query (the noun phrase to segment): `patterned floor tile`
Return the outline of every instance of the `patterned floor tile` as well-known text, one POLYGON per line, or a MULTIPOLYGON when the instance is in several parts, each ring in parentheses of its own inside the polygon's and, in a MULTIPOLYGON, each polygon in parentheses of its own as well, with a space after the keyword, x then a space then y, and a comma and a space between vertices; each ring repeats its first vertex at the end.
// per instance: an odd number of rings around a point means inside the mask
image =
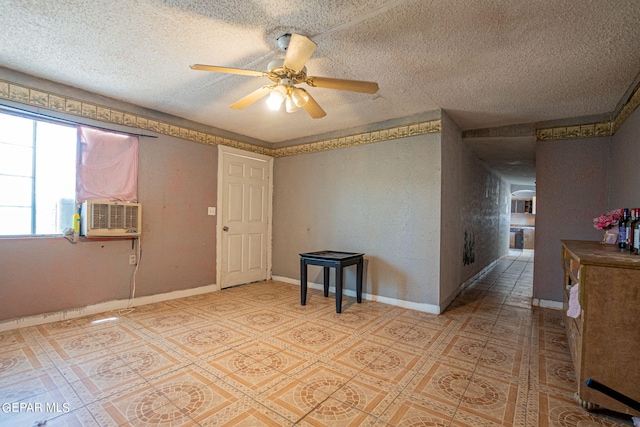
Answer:
MULTIPOLYGON (((235 314, 256 308, 254 306, 246 302, 237 300, 229 297, 222 298, 218 298, 209 300, 195 307, 206 316, 210 316, 212 315, 224 318, 230 314, 235 314)), ((222 293, 227 291, 218 291, 222 293)))
POLYGON ((30 376, 16 376, 8 377, 2 380, 2 387, 0 390, 0 402, 11 405, 15 402, 27 401, 45 392, 56 390, 61 386, 68 387, 60 373, 55 370, 42 370, 33 372, 30 376))
POLYGON ((76 394, 63 379, 57 379, 53 376, 42 375, 23 382, 19 384, 12 384, 2 391, 7 398, 3 398, 0 413, 0 426, 32 426, 40 424, 55 425, 51 420, 67 413, 81 409, 83 406, 76 394))
MULTIPOLYGON (((60 406, 58 407, 50 407, 50 411, 46 412, 41 416, 37 418, 37 422, 26 424, 15 424, 22 426, 37 426, 40 422, 43 426, 50 427, 101 427, 88 410, 83 407, 73 411, 64 406, 60 406)), ((3 424, 3 426, 11 427, 11 424, 3 424)))
MULTIPOLYGON (((251 365, 258 363, 258 360, 251 357, 251 355, 241 352, 236 349, 228 349, 209 358, 198 364, 200 366, 213 374, 218 374, 221 378, 239 371, 240 372, 251 372, 251 365)), ((262 369, 262 365, 258 365, 254 368, 258 370, 262 369)))
POLYGON ((199 325, 207 320, 206 316, 192 313, 181 310, 168 310, 160 314, 135 319, 135 323, 140 327, 144 328, 153 334, 161 334, 191 325, 199 325))
POLYGON ((117 311, 113 311, 109 312, 96 314, 74 319, 77 324, 82 327, 84 331, 90 332, 115 325, 120 324, 127 324, 127 319, 117 311))
POLYGON ((129 421, 132 425, 184 426, 197 425, 198 420, 205 419, 231 405, 238 400, 232 388, 222 382, 216 383, 192 369, 187 368, 159 378, 133 390, 129 393, 106 399, 89 406, 89 410, 100 423, 108 425, 119 425, 129 421))
POLYGON ((478 339, 487 339, 491 333, 496 322, 496 317, 488 317, 481 315, 473 315, 465 318, 457 332, 478 339))
POLYGON ((32 332, 46 338, 51 337, 72 333, 77 333, 81 331, 82 327, 79 322, 75 318, 51 323, 36 326, 32 328, 32 332))
POLYGON ((513 347, 490 339, 486 344, 478 360, 478 369, 483 372, 495 374, 501 374, 516 378, 521 376, 529 365, 522 363, 529 359, 524 357, 527 355, 528 349, 513 347))
MULTIPOLYGON (((157 316, 161 313, 171 311, 176 309, 176 305, 166 301, 164 302, 159 302, 141 305, 133 307, 128 310, 121 310, 121 316, 133 322, 134 320, 152 316, 157 316)), ((134 322, 131 324, 135 324, 134 322)))
POLYGON ((292 422, 276 413, 265 406, 246 396, 241 398, 238 402, 226 408, 200 420, 199 425, 203 427, 220 427, 224 426, 247 427, 268 427, 291 426, 292 422))
POLYGON ((32 427, 38 422, 51 426, 282 426, 538 426, 582 427, 631 425, 630 417, 601 410, 588 413, 573 401, 576 383, 564 328, 565 315, 562 311, 529 307, 534 260, 530 252, 520 251, 502 259, 490 270, 471 282, 440 316, 366 300, 359 304, 345 294, 342 313, 335 313, 335 294, 324 297, 322 290, 309 289, 306 306, 300 305, 300 287, 271 280, 214 292, 0 333, 0 425, 32 427))
POLYGON ((455 365, 444 363, 440 361, 436 361, 425 365, 424 369, 417 374, 408 386, 406 390, 418 397, 424 397, 431 399, 439 400, 447 404, 455 404, 459 403, 470 384, 473 372, 455 365))
POLYGON ((331 394, 331 398, 340 401, 349 406, 351 406, 376 417, 382 414, 384 411, 400 393, 400 389, 395 390, 387 387, 381 387, 377 384, 367 381, 363 381, 355 377, 331 394))
POLYGON ((433 399, 423 395, 419 396, 406 391, 400 394, 386 409, 378 418, 384 425, 397 426, 430 426, 434 427, 449 426, 455 414, 458 405, 444 402, 438 399, 433 399))
POLYGON ((406 341, 410 341, 430 337, 425 331, 417 332, 411 332, 417 322, 406 319, 397 319, 393 318, 391 319, 386 319, 378 325, 375 329, 371 331, 371 335, 376 337, 395 342, 401 340, 406 334, 407 336, 406 341))
POLYGON ((330 392, 336 391, 337 387, 331 387, 328 393, 316 384, 310 384, 294 378, 287 378, 256 398, 257 401, 268 408, 286 419, 292 424, 297 422, 321 403, 329 398, 330 392))
POLYGON ((206 357, 237 346, 251 339, 249 335, 220 322, 211 322, 195 327, 183 328, 165 336, 165 340, 168 344, 173 346, 175 350, 197 357, 206 357))
POLYGON ((14 345, 8 345, 0 350, 0 382, 8 378, 23 375, 28 375, 35 371, 37 371, 51 367, 50 361, 46 354, 39 348, 21 344, 20 346, 14 345))
POLYGON ((556 388, 565 389, 570 392, 575 392, 577 389, 577 385, 573 363, 565 358, 556 358, 545 355, 540 355, 538 359, 539 360, 538 371, 538 383, 550 386, 556 388))
POLYGON ((539 426, 581 427, 586 426, 614 427, 621 426, 628 426, 633 425, 629 417, 616 413, 599 410, 591 412, 586 411, 572 400, 545 393, 540 393, 539 398, 540 405, 539 426))
POLYGON ((53 361, 60 360, 65 361, 114 347, 123 346, 139 342, 142 338, 133 328, 123 325, 115 325, 89 332, 82 330, 76 331, 72 334, 68 334, 52 337, 42 343, 43 346, 53 361))
POLYGON ((119 367, 125 363, 120 356, 109 349, 104 349, 61 362, 55 364, 58 370, 66 379, 69 383, 88 377, 101 375, 101 373, 119 367))
POLYGON ((61 361, 67 361, 71 359, 84 356, 105 349, 101 342, 94 338, 92 334, 81 329, 76 331, 72 334, 68 334, 54 338, 50 338, 40 343, 43 348, 54 363, 61 361))
POLYGON ((495 304, 479 304, 475 306, 470 308, 468 313, 470 317, 475 317, 482 318, 486 319, 488 323, 492 324, 497 320, 499 311, 501 306, 500 304, 495 304))
POLYGON ((308 426, 347 427, 371 426, 376 423, 377 419, 360 410, 355 407, 340 400, 330 397, 320 403, 295 424, 298 426, 308 426))
POLYGON ((376 315, 357 310, 352 310, 339 313, 331 312, 323 314, 317 318, 320 320, 328 322, 333 327, 339 330, 346 331, 352 334, 362 334, 368 331, 381 321, 381 316, 376 315))
POLYGON ((312 363, 294 353, 276 348, 264 343, 260 345, 253 345, 247 348, 240 347, 235 351, 230 352, 222 358, 214 359, 209 362, 210 371, 225 372, 222 380, 241 391, 251 396, 256 396, 281 381, 312 363))
POLYGON ((396 388, 406 385, 413 377, 421 366, 422 357, 414 352, 406 351, 401 348, 388 345, 381 345, 376 341, 361 339, 359 343, 354 343, 331 359, 333 365, 341 365, 359 371, 357 377, 370 384, 374 384, 385 389, 396 388))
POLYGON ((133 346, 114 354, 115 358, 102 360, 99 364, 90 366, 94 370, 91 375, 71 384, 86 404, 98 399, 103 398, 117 391, 122 390, 142 382, 151 380, 182 368, 188 363, 176 358, 173 352, 164 351, 153 344, 145 343, 133 346))
POLYGON ((195 421, 173 404, 164 395, 164 390, 158 390, 146 383, 139 387, 130 389, 128 393, 112 398, 101 400, 86 407, 101 426, 137 426, 150 425, 167 427, 172 426, 192 426, 196 425, 195 421))
POLYGON ((228 321, 236 325, 242 329, 251 332, 267 332, 291 323, 295 318, 289 315, 273 310, 266 308, 255 308, 254 310, 243 313, 239 315, 232 315, 228 317, 228 321))
MULTIPOLYGON (((471 338, 473 337, 457 334, 452 336, 447 341, 446 346, 440 355, 442 357, 457 359, 469 363, 475 364, 479 361, 486 346, 486 339, 480 336, 471 338)), ((452 360, 450 363, 454 363, 452 360)))
POLYGON ((499 317, 490 333, 490 340, 503 341, 505 345, 516 345, 522 347, 526 346, 530 340, 531 331, 531 327, 527 325, 504 322, 499 317))
POLYGON ((563 357, 570 360, 571 355, 570 354, 568 341, 565 332, 563 331, 540 330, 539 335, 538 344, 541 352, 552 355, 559 358, 563 357))
POLYGON ((339 364, 352 369, 358 372, 364 370, 373 362, 374 362, 388 349, 392 342, 382 342, 360 338, 350 342, 348 346, 343 350, 331 357, 330 360, 333 364, 339 364))
POLYGON ((27 345, 31 344, 34 340, 28 340, 31 335, 31 328, 26 328, 24 329, 17 329, 0 332, 0 347, 5 351, 10 350, 27 345))
POLYGON ((538 328, 548 330, 563 332, 565 331, 565 313, 560 310, 546 310, 535 307, 533 310, 534 317, 538 322, 538 328))
POLYGON ((295 296, 294 298, 285 298, 283 302, 277 303, 273 308, 276 310, 283 310, 287 313, 294 313, 299 316, 305 316, 314 315, 326 311, 327 304, 318 302, 318 298, 308 298, 305 306, 301 305, 299 297, 295 296))
POLYGON ((289 349, 299 354, 305 355, 312 359, 320 358, 326 352, 331 351, 342 342, 348 339, 350 335, 345 332, 332 328, 315 321, 309 321, 298 325, 292 328, 284 329, 280 332, 274 335, 275 339, 281 342, 285 345, 289 345, 289 349))
MULTIPOLYGON (((455 419, 459 419, 460 414, 464 413, 482 418, 501 425, 514 425, 515 415, 515 410, 518 403, 518 390, 520 386, 518 383, 508 382, 497 376, 490 377, 475 373, 469 377, 469 383, 461 398, 459 408, 455 419)), ((520 403, 525 405, 526 401, 520 403)))

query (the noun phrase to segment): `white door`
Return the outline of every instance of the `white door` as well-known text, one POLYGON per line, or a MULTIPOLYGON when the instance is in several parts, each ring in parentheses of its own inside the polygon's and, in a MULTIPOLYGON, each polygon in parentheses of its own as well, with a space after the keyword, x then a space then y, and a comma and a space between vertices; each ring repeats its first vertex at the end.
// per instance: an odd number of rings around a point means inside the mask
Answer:
POLYGON ((270 278, 271 262, 271 224, 269 219, 271 215, 271 196, 272 192, 271 179, 273 158, 224 146, 219 146, 218 203, 219 208, 218 231, 218 282, 221 288, 263 280, 270 278))

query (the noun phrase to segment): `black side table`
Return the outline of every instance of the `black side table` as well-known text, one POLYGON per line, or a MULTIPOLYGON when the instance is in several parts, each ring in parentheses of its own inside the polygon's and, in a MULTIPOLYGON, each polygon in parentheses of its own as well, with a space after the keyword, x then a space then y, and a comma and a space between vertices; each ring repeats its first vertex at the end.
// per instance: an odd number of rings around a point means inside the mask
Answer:
POLYGON ((313 252, 300 254, 301 305, 306 305, 307 287, 307 265, 316 265, 324 267, 324 296, 328 298, 329 288, 329 269, 333 267, 336 271, 335 287, 336 305, 336 312, 341 314, 343 279, 343 267, 357 264, 356 291, 357 303, 361 303, 362 299, 363 255, 363 253, 357 253, 333 251, 326 250, 326 251, 313 252))

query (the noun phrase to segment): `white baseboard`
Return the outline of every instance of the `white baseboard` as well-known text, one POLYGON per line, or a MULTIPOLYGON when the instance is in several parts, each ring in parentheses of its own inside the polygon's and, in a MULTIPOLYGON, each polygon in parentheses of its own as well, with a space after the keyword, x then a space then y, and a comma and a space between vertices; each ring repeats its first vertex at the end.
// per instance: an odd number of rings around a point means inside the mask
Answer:
POLYGON ((535 306, 543 308, 548 308, 552 309, 561 310, 563 309, 563 302, 558 301, 546 300, 536 298, 532 298, 532 305, 535 306))
POLYGON ((0 332, 2 332, 14 329, 39 325, 49 323, 76 318, 84 316, 148 304, 153 303, 207 293, 219 290, 218 285, 212 284, 200 287, 141 297, 137 297, 132 300, 114 300, 78 308, 24 317, 2 321, 0 321, 0 332))
MULTIPOLYGON (((365 293, 363 291, 362 298, 364 299, 383 303, 396 306, 434 314, 440 314, 440 307, 436 305, 415 302, 365 293)), ((271 280, 275 280, 300 286, 300 280, 281 276, 273 276, 271 280)), ((325 289, 323 284, 308 282, 308 287, 319 290, 325 289)), ((357 297, 355 290, 344 289, 342 294, 353 297, 357 297)), ((329 291, 335 293, 335 286, 330 286, 329 291)))
POLYGON ((465 289, 470 285, 478 278, 484 274, 496 265, 500 261, 508 255, 504 255, 490 263, 479 272, 474 275, 470 278, 458 286, 455 292, 454 292, 447 298, 441 303, 441 307, 445 308, 465 289))

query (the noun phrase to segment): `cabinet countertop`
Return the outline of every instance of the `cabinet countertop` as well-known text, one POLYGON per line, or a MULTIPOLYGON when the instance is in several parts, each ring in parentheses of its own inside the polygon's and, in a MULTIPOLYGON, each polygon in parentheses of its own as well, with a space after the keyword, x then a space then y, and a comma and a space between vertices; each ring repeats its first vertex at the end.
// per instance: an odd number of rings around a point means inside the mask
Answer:
POLYGON ((571 253, 573 257, 579 260, 581 264, 588 265, 607 266, 623 268, 640 269, 640 255, 634 255, 625 249, 620 249, 617 245, 607 244, 603 244, 597 241, 565 240, 561 240, 567 251, 571 253))

